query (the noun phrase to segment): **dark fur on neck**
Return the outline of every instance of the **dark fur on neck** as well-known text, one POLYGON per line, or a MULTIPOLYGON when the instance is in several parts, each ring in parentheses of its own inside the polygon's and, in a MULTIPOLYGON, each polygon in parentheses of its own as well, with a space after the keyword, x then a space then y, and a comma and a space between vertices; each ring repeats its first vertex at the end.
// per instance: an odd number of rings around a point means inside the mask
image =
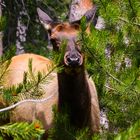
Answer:
POLYGON ((72 123, 75 127, 80 128, 87 126, 90 120, 90 112, 91 110, 90 105, 91 105, 89 89, 86 78, 86 74, 85 73, 83 65, 80 69, 80 71, 76 72, 74 70, 69 73, 65 72, 65 67, 64 70, 62 72, 58 73, 59 94, 59 111, 62 112, 63 108, 63 107, 67 107, 68 113, 70 119, 71 125, 72 123))

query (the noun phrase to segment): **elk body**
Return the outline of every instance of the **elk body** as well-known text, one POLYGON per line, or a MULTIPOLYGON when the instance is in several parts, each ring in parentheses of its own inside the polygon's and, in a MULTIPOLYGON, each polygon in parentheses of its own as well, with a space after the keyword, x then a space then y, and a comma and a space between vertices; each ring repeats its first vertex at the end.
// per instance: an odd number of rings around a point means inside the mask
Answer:
MULTIPOLYGON (((44 86, 45 93, 43 98, 47 98, 51 94, 55 93, 51 99, 46 102, 38 103, 25 103, 15 108, 12 112, 11 117, 11 121, 33 121, 34 119, 38 119, 42 122, 45 129, 48 130, 48 128, 52 127, 53 115, 52 111, 52 107, 54 104, 58 105, 58 111, 61 113, 65 104, 68 108, 68 113, 70 120, 71 124, 78 128, 81 128, 89 126, 92 132, 98 132, 100 128, 99 121, 99 114, 100 114, 97 94, 96 89, 94 83, 87 73, 85 69, 84 62, 85 57, 80 44, 78 42, 78 35, 80 28, 79 24, 77 24, 77 21, 71 23, 67 22, 61 23, 56 23, 44 12, 39 8, 37 9, 39 16, 40 20, 42 24, 47 30, 49 34, 50 40, 53 45, 53 49, 58 52, 61 51, 61 45, 64 39, 66 41, 66 45, 63 59, 62 60, 59 65, 64 67, 61 71, 56 74, 55 72, 52 73, 53 77, 50 82, 45 84, 44 86)), ((23 55, 16 56, 12 58, 12 61, 9 67, 9 72, 7 75, 7 81, 11 82, 6 84, 10 86, 22 82, 24 72, 28 70, 28 62, 29 58, 32 58, 33 64, 32 63, 34 72, 41 71, 48 73, 47 65, 51 65, 52 61, 48 59, 38 55, 32 54, 21 54, 23 55)), ((93 17, 95 10, 93 6, 89 13, 87 11, 86 15, 88 20, 93 17)))
MULTIPOLYGON (((52 94, 55 95, 51 97, 51 99, 45 102, 38 103, 30 102, 26 102, 18 106, 12 110, 10 112, 10 122, 14 122, 25 121, 31 122, 37 119, 41 121, 42 122, 45 129, 47 130, 51 127, 52 127, 53 116, 52 109, 53 105, 56 105, 58 101, 58 87, 57 76, 56 72, 51 72, 50 75, 50 80, 45 82, 44 81, 42 86, 44 94, 42 98, 44 98, 44 99, 52 95, 52 94)), ((18 84, 23 82, 24 74, 24 73, 29 71, 29 65, 28 67, 29 61, 31 58, 32 60, 32 71, 34 74, 35 75, 39 72, 43 73, 44 76, 51 70, 53 66, 53 62, 50 60, 44 57, 34 54, 20 54, 22 55, 14 56, 11 60, 11 62, 6 73, 5 78, 4 86, 6 87, 10 87, 14 85, 18 85, 18 84)))

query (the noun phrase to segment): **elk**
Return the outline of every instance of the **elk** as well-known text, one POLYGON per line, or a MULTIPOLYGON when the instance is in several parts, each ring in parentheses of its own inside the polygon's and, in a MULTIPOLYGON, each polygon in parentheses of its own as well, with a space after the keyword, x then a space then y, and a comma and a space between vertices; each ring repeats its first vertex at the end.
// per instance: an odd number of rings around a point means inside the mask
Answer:
MULTIPOLYGON (((100 128, 100 113, 98 99, 95 85, 92 79, 88 75, 84 65, 85 55, 81 47, 82 47, 78 42, 78 36, 80 29, 79 21, 59 22, 55 22, 43 11, 39 8, 37 8, 38 15, 41 22, 44 27, 47 31, 49 35, 50 40, 53 46, 53 50, 60 52, 61 50, 61 45, 64 39, 66 41, 66 45, 63 59, 62 60, 59 65, 64 67, 59 73, 52 72, 53 78, 50 80, 49 84, 47 83, 43 86, 45 91, 43 98, 47 98, 49 95, 54 94, 54 96, 49 100, 47 102, 37 103, 28 102, 18 106, 12 110, 10 119, 12 122, 23 121, 27 121, 31 122, 35 119, 41 120, 46 131, 52 126, 53 119, 52 106, 56 104, 58 107, 58 111, 62 113, 63 106, 67 106, 69 111, 67 112, 69 116, 71 124, 80 129, 81 128, 89 126, 91 132, 99 132, 100 128)), ((28 71, 28 60, 31 58, 33 62, 33 71, 36 72, 40 71, 43 72, 48 73, 48 69, 46 66, 50 66, 54 63, 52 61, 44 57, 34 54, 22 54, 12 58, 12 61, 9 67, 7 76, 6 77, 6 86, 15 85, 23 81, 23 75, 25 71, 28 71)), ((87 23, 90 19, 94 20, 93 15, 95 15, 96 9, 95 5, 89 4, 89 8, 85 14, 86 19, 87 17, 87 23)))

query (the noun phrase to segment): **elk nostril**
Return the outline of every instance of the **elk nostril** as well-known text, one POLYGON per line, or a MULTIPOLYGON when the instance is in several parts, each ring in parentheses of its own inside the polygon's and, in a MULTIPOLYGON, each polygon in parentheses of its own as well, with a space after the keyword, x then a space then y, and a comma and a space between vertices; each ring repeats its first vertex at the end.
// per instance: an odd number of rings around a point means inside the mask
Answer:
POLYGON ((67 57, 66 62, 67 60, 66 64, 67 62, 67 65, 73 66, 77 66, 80 65, 80 58, 78 57, 67 57))
POLYGON ((67 60, 69 62, 75 62, 73 61, 78 62, 79 62, 79 58, 72 58, 68 57, 67 60))
POLYGON ((71 60, 68 56, 67 61, 69 64, 71 61, 71 60))
POLYGON ((64 58, 64 63, 68 66, 75 66, 73 67, 78 66, 82 65, 83 61, 83 56, 78 52, 71 52, 69 51, 65 53, 64 58))

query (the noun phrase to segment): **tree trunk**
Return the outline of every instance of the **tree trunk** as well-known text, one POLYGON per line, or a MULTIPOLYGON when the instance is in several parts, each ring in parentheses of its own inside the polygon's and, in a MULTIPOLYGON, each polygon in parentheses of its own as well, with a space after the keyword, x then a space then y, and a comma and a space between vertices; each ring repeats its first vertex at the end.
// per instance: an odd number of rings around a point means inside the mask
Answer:
POLYGON ((24 49, 24 43, 26 42, 26 38, 27 34, 28 26, 30 18, 28 14, 26 7, 25 9, 25 5, 24 1, 21 1, 21 3, 18 3, 19 11, 17 21, 16 40, 16 54, 21 54, 25 52, 24 49), (25 21, 26 19, 26 23, 25 21))
MULTIPOLYGON (((0 31, 0 56, 2 56, 3 52, 3 45, 2 41, 3 33, 4 32, 0 31)), ((0 20, 2 17, 2 7, 1 6, 2 0, 0 0, 0 20)))

